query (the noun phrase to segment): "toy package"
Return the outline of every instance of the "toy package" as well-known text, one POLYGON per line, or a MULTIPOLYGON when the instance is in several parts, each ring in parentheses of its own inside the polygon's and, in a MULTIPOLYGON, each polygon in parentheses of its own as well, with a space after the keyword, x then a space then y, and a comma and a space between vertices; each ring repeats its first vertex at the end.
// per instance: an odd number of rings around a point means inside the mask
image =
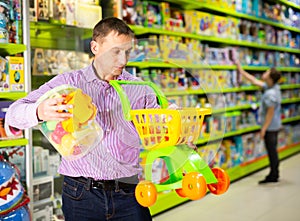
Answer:
POLYGON ((78 3, 76 7, 75 15, 76 17, 76 24, 78 27, 87 28, 93 28, 102 18, 102 10, 101 6, 93 5, 82 4, 78 3))
POLYGON ((143 3, 143 7, 144 13, 142 13, 146 15, 145 20, 144 26, 146 27, 161 28, 162 26, 162 21, 161 8, 159 3, 150 1, 144 1, 143 3))
POLYGON ((51 0, 38 0, 37 7, 37 20, 49 20, 49 13, 50 3, 49 1, 51 0))
POLYGON ((8 64, 9 82, 10 87, 10 91, 23 91, 25 90, 24 75, 24 58, 22 57, 7 56, 8 64))
POLYGON ((83 157, 99 144, 103 136, 103 132, 100 126, 95 120, 97 110, 96 106, 92 103, 92 99, 87 95, 83 93, 81 89, 75 88, 68 85, 61 85, 45 93, 37 102, 41 102, 49 98, 64 97, 62 104, 72 104, 73 108, 63 111, 72 113, 73 117, 63 121, 46 121, 40 124, 39 128, 45 136, 54 147, 65 159, 70 160, 78 159, 79 157, 83 157))

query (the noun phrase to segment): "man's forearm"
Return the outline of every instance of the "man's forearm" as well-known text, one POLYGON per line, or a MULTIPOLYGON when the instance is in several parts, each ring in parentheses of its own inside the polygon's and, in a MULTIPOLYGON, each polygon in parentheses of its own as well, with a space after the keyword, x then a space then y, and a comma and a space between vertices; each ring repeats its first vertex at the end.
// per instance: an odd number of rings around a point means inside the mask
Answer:
POLYGON ((265 120, 262 126, 263 131, 264 130, 268 130, 267 129, 271 123, 274 115, 274 107, 269 107, 267 110, 266 117, 265 115, 265 120))

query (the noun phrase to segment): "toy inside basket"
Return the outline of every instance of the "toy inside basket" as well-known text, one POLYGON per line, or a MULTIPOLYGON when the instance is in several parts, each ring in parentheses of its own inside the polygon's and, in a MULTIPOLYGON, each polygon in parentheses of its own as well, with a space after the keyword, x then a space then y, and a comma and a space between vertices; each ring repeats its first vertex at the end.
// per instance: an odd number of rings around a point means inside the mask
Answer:
POLYGON ((49 98, 64 98, 63 105, 72 104, 73 108, 64 111, 72 113, 74 116, 63 121, 48 121, 42 122, 39 126, 39 128, 45 136, 58 152, 66 159, 71 160, 76 159, 85 155, 95 147, 99 143, 103 136, 103 131, 95 119, 97 111, 96 106, 92 103, 92 99, 80 89, 72 87, 68 85, 61 85, 49 91, 40 98, 37 102, 41 102, 49 98))
POLYGON ((193 143, 199 138, 203 122, 205 115, 211 114, 211 109, 203 108, 191 108, 167 109, 168 105, 167 99, 159 89, 152 82, 130 81, 110 81, 110 83, 117 91, 121 100, 124 116, 128 120, 132 120, 136 128, 144 148, 148 149, 172 146, 180 144, 193 143), (147 85, 151 87, 156 94, 162 109, 150 109, 130 110, 130 103, 127 96, 122 88, 119 84, 143 85, 147 85))

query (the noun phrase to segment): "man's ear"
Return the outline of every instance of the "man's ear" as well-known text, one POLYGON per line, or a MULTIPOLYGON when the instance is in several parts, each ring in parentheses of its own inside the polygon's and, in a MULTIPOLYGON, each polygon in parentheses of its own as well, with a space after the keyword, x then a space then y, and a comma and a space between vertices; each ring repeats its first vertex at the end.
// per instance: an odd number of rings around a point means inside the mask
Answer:
POLYGON ((91 52, 95 55, 98 53, 99 49, 99 45, 96 41, 92 40, 90 43, 91 52))

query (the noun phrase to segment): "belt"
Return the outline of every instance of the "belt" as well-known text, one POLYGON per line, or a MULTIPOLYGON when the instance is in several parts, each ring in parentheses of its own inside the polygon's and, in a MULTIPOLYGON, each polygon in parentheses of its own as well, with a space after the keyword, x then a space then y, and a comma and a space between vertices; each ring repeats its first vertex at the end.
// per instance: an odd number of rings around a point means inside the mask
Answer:
POLYGON ((82 183, 87 184, 92 188, 96 189, 109 190, 115 190, 124 189, 135 188, 137 184, 138 180, 138 178, 136 174, 135 176, 129 177, 113 180, 96 180, 92 178, 78 177, 68 177, 74 180, 78 181, 82 183))

